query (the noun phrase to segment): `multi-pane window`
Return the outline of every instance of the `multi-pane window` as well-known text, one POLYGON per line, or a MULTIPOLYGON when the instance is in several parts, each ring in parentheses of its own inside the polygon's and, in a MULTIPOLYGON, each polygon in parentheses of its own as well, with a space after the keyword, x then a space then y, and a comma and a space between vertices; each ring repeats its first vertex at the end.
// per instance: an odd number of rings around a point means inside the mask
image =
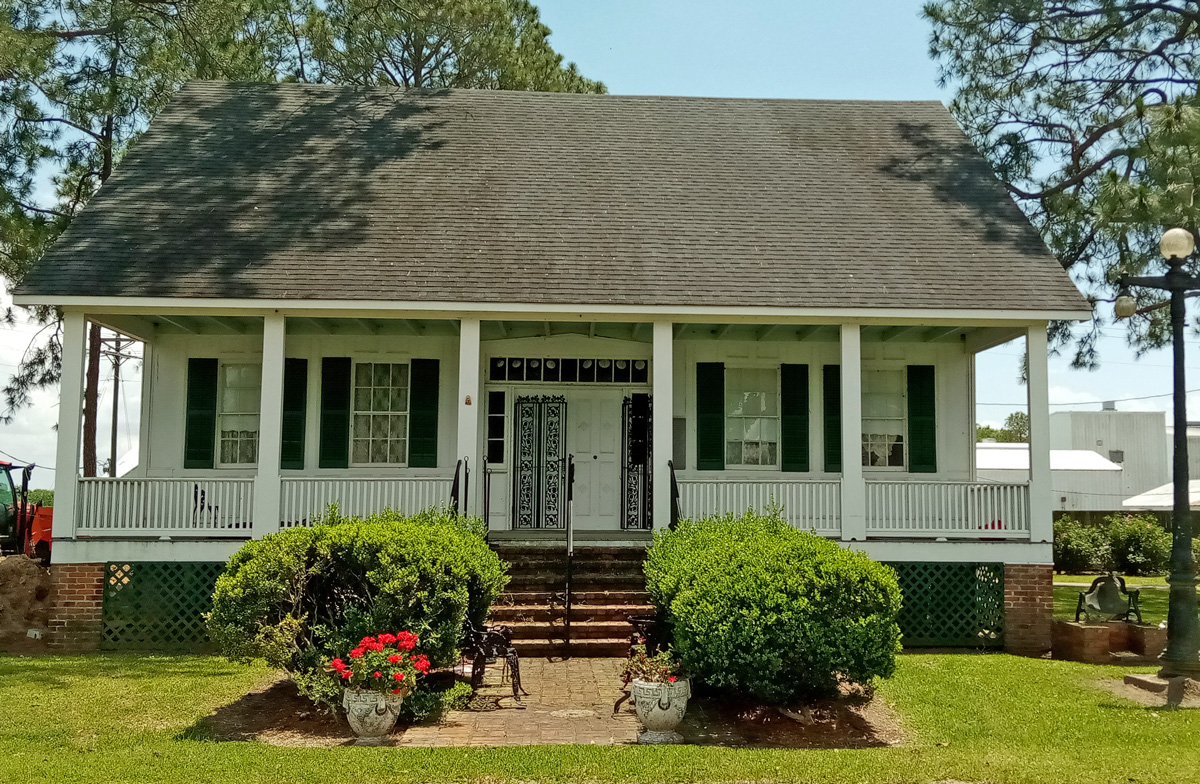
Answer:
POLYGON ((864 370, 862 374, 862 465, 869 467, 905 467, 906 399, 906 378, 904 369, 890 370, 864 370))
POLYGON ((400 363, 357 363, 355 367, 352 421, 352 444, 351 463, 363 465, 378 464, 394 465, 407 463, 407 446, 409 391, 409 365, 400 363))
POLYGON ((218 431, 219 435, 219 465, 227 466, 257 463, 257 455, 261 393, 261 364, 229 363, 221 365, 219 379, 218 431))
POLYGON ((487 423, 486 454, 488 463, 492 465, 503 464, 505 460, 505 391, 489 391, 487 395, 487 423))
POLYGON ((779 374, 777 368, 731 368, 726 371, 725 419, 726 435, 726 466, 775 466, 778 462, 779 422, 779 374))

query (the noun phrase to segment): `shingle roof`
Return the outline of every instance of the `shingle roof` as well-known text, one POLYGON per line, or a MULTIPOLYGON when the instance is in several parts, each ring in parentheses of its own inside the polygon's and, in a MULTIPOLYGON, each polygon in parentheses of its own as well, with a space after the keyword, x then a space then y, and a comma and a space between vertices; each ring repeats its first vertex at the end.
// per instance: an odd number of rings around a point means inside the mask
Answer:
POLYGON ((578 304, 1087 310, 1078 291, 940 103, 684 98, 453 90, 432 92, 302 85, 195 82, 185 86, 24 283, 21 293, 33 296, 156 296, 578 304))

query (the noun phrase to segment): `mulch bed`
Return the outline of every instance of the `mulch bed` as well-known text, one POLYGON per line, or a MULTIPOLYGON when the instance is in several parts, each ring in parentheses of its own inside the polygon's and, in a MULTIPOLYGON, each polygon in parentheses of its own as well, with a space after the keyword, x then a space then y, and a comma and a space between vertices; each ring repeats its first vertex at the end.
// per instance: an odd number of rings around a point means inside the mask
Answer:
POLYGON ((23 555, 0 557, 0 652, 15 654, 37 653, 45 650, 50 603, 51 582, 48 570, 38 562, 23 555), (39 637, 28 637, 31 629, 39 637))

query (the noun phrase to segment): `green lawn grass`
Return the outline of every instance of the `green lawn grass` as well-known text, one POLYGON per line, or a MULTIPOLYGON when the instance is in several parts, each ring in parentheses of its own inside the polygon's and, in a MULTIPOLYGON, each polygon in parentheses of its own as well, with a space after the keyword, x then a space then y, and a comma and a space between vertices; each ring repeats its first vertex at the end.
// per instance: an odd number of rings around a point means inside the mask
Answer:
MULTIPOLYGON (((1157 588, 1148 586, 1139 589, 1139 602, 1144 623, 1157 625, 1166 619, 1169 596, 1169 592, 1165 587, 1157 588)), ((1074 620, 1079 592, 1086 589, 1072 586, 1055 586, 1053 590, 1054 598, 1054 617, 1074 620)))
POLYGON ((1099 677, 1116 678, 1130 670, 1005 655, 903 655, 895 678, 882 684, 878 696, 892 704, 911 737, 906 747, 860 750, 751 750, 690 747, 552 747, 445 749, 351 748, 277 748, 253 742, 220 742, 189 739, 185 729, 214 709, 235 700, 268 672, 262 666, 242 667, 215 658, 114 655, 31 658, 0 657, 0 782, 30 782, 209 782, 224 784, 490 781, 619 782, 792 780, 819 782, 927 782, 948 779, 1012 783, 1193 782, 1200 767, 1200 711, 1148 710, 1093 687, 1099 677))
MULTIPOLYGON (((1131 588, 1143 586, 1150 586, 1167 587, 1165 576, 1123 576, 1126 581, 1126 585, 1131 588)), ((1056 574, 1052 575, 1054 583, 1075 583, 1090 584, 1099 574, 1092 574, 1083 575, 1077 574, 1056 574)))

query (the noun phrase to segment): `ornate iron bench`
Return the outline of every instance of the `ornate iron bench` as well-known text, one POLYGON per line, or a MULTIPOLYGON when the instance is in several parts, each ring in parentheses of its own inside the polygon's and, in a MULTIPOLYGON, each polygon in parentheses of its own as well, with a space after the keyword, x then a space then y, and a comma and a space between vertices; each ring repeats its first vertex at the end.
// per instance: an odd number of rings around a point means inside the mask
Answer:
POLYGON ((483 686, 486 665, 489 658, 503 662, 511 681, 514 701, 521 703, 520 694, 528 695, 521 683, 519 657, 512 643, 512 633, 510 627, 499 625, 476 627, 468 620, 464 622, 464 637, 463 654, 472 660, 471 686, 477 690, 483 686))
POLYGON ((1104 620, 1121 620, 1131 623, 1131 618, 1136 618, 1138 623, 1143 623, 1139 602, 1139 590, 1128 590, 1124 579, 1114 571, 1095 579, 1087 591, 1080 591, 1075 617, 1077 623, 1083 615, 1090 621, 1095 617, 1104 620))

